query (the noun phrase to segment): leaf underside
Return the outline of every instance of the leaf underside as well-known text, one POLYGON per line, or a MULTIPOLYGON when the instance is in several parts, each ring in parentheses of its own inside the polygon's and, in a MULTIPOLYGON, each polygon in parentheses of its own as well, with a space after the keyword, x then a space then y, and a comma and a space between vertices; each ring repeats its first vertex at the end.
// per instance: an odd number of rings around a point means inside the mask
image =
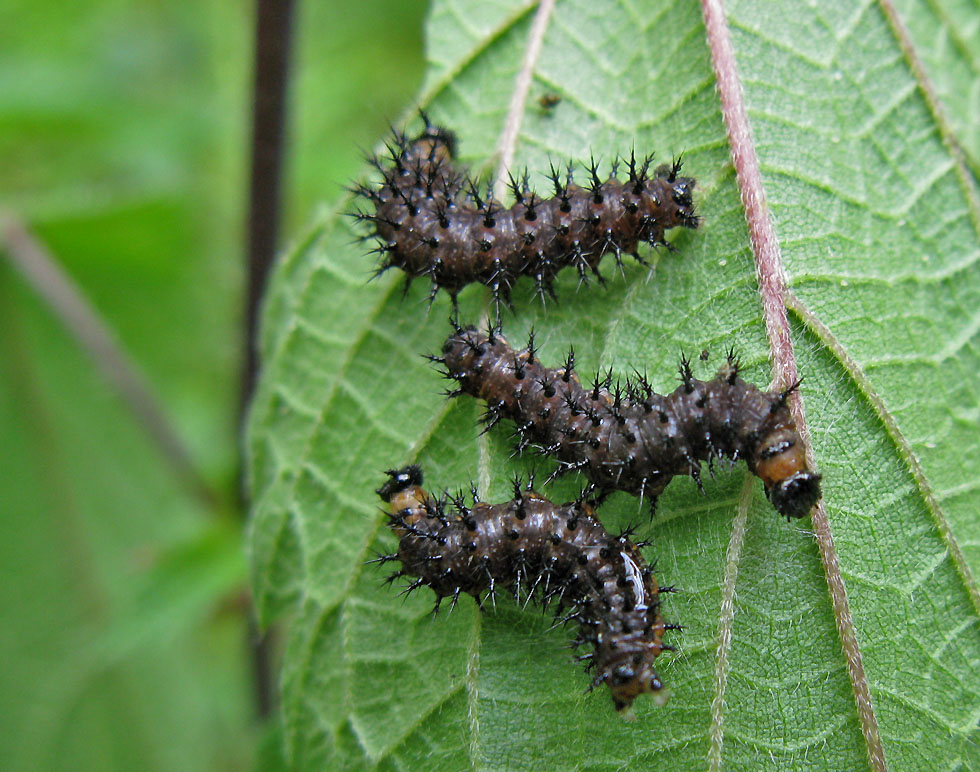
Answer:
MULTIPOLYGON (((788 524, 777 517, 742 465, 717 467, 702 496, 689 478, 672 482, 652 523, 637 500, 616 494, 599 511, 608 527, 638 522, 662 583, 679 585, 666 606, 666 619, 684 626, 676 652, 658 661, 673 698, 664 708, 638 701, 633 723, 617 717, 604 691, 582 694, 588 680, 563 648, 573 634, 506 600, 484 614, 470 600, 433 620, 426 591, 399 600, 366 559, 395 540, 384 528, 375 493, 384 469, 412 461, 422 464, 432 487, 460 487, 484 475, 488 500, 504 500, 513 472, 551 468, 546 460, 513 457, 505 427, 477 437, 478 404, 439 397, 445 384, 418 354, 439 351, 451 305, 443 295, 426 311, 427 288, 415 285, 403 300, 397 275, 366 284, 372 266, 349 221, 338 213, 326 216, 280 264, 264 321, 264 377, 252 411, 248 441, 254 510, 250 538, 255 593, 264 619, 292 611, 282 683, 287 754, 297 769, 419 768, 436 769, 705 769, 709 764, 734 769, 865 769, 869 755, 818 549, 806 520, 788 524), (730 627, 721 611, 726 579, 735 583, 730 627), (730 635, 726 668, 718 668, 723 625, 730 635), (732 549, 733 522, 745 522, 742 549, 732 549)), ((825 504, 888 767, 903 770, 980 768, 980 641, 974 576, 980 569, 980 402, 978 398, 980 269, 975 196, 881 7, 830 2, 802 9, 738 0, 726 8, 742 86, 790 290, 798 300, 790 318, 807 419, 824 484, 825 504)), ((748 232, 731 162, 702 17, 693 3, 559 1, 547 26, 522 119, 516 165, 543 172, 550 162, 654 150, 663 161, 683 152, 686 173, 698 178, 700 231, 672 234, 678 251, 649 254, 652 272, 629 260, 624 278, 606 264, 607 285, 577 289, 577 276, 561 275, 558 305, 536 306, 530 282, 519 284, 504 330, 516 341, 534 326, 542 361, 557 365, 572 342, 583 374, 606 365, 623 375, 645 368, 660 391, 674 389, 678 355, 709 350, 705 376, 735 344, 751 381, 770 381, 769 352, 748 232), (549 109, 538 104, 545 93, 562 98, 549 109)), ((434 119, 458 132, 463 162, 490 170, 535 12, 524 3, 436 2, 428 25, 431 72, 423 102, 434 119)), ((460 319, 476 323, 487 308, 486 292, 472 286, 460 296, 460 319)), ((568 480, 544 490, 557 501, 572 497, 580 481, 568 480)), ((952 107, 952 131, 976 120, 952 107)), ((944 52, 922 52, 927 67, 944 52)))

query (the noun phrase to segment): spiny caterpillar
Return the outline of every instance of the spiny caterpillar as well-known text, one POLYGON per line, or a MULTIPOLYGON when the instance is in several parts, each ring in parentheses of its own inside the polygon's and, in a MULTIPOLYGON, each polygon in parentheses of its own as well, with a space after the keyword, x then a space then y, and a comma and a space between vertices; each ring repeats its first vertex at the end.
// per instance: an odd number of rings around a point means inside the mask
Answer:
POLYGON ((700 486, 701 461, 717 458, 745 459, 750 470, 764 481, 766 495, 778 512, 788 517, 804 517, 820 497, 820 475, 808 468, 804 446, 786 402, 799 383, 781 391, 765 392, 738 378, 739 364, 732 351, 714 379, 703 382, 693 377, 689 361, 681 358, 681 386, 668 396, 657 395, 643 375, 611 388, 611 374, 585 389, 574 372, 574 351, 570 351, 563 368, 549 369, 537 361, 532 336, 526 349, 515 352, 493 326, 487 333, 456 326, 435 361, 445 365, 447 377, 458 382, 459 389, 451 395, 465 393, 486 401, 485 425, 489 428, 505 417, 515 422, 519 451, 531 444, 560 462, 556 474, 577 470, 586 474, 595 488, 606 493, 614 489, 651 498, 652 505, 674 475, 690 474, 700 486))
POLYGON ((580 628, 575 645, 590 644, 594 651, 579 657, 594 674, 590 689, 604 683, 609 687, 617 711, 628 709, 639 694, 652 693, 663 703, 667 694, 652 664, 662 651, 673 649, 661 641, 665 631, 680 628, 662 621, 659 594, 673 588, 661 588, 628 533, 612 537, 595 516, 592 506, 583 499, 558 506, 514 481, 514 500, 496 505, 475 501, 470 508, 458 497, 448 499, 453 506, 447 511, 447 497, 437 498, 422 490, 422 471, 415 465, 401 469, 388 471, 389 480, 377 492, 389 505, 387 519, 399 538, 398 552, 379 557, 376 562, 400 561, 402 566, 389 580, 402 576, 416 577, 405 592, 429 585, 437 596, 436 609, 443 598, 450 597, 454 606, 462 592, 475 596, 481 605, 501 588, 511 592, 517 600, 536 598, 544 605, 556 600, 560 622, 578 621, 580 628))
POLYGON ((451 131, 427 123, 424 132, 412 141, 396 131, 388 160, 370 159, 384 177, 380 187, 361 185, 353 191, 369 201, 373 210, 354 215, 370 224, 382 256, 377 275, 395 266, 406 273, 406 292, 413 279, 426 276, 432 283, 430 303, 441 288, 448 292, 455 306, 457 293, 467 285, 478 282, 490 288, 499 313, 499 302, 510 304, 511 290, 520 276, 533 277, 539 296, 554 296, 554 277, 565 266, 574 266, 583 282, 592 272, 602 282, 599 265, 604 255, 610 252, 621 267, 624 251, 646 265, 636 249, 641 242, 669 247, 664 231, 677 226, 695 229, 700 224, 691 199, 696 180, 679 176, 681 161, 651 169, 652 155, 638 161, 633 153, 624 161, 629 175, 624 182, 615 178, 619 162, 614 163, 611 177, 602 183, 594 160, 588 169, 589 181, 584 188, 574 184, 571 164, 564 173, 552 166, 550 175, 555 196, 543 199, 530 189, 526 172, 520 182, 510 176, 510 187, 516 203, 505 209, 493 197, 492 189, 482 194, 478 183, 453 165, 456 139, 451 131))

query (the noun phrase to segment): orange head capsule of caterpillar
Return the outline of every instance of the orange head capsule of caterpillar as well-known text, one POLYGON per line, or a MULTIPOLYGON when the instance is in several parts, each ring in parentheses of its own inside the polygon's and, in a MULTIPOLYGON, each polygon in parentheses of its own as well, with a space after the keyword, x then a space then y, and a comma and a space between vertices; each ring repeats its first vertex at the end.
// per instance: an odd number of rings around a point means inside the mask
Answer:
POLYGON ((604 680, 610 691, 616 710, 627 717, 635 699, 642 694, 651 694, 657 706, 665 704, 669 697, 669 692, 664 686, 652 664, 652 658, 637 654, 612 666, 608 669, 604 680))
POLYGON ((375 492, 389 504, 389 512, 393 514, 400 513, 408 513, 404 518, 404 525, 411 525, 421 519, 424 513, 424 503, 428 496, 421 487, 423 480, 421 468, 416 465, 411 465, 398 470, 386 470, 389 480, 375 492))
POLYGON ((795 429, 783 428, 767 439, 765 445, 758 451, 754 471, 764 481, 766 494, 776 510, 787 517, 803 517, 808 514, 821 495, 821 475, 809 469, 806 458, 805 449, 795 429))

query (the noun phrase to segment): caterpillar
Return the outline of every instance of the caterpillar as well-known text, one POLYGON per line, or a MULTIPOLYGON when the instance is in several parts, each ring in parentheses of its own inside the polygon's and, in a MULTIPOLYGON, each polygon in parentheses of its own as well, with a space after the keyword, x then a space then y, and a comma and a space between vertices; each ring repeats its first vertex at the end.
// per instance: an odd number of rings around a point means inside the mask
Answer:
POLYGON ((443 598, 451 597, 453 605, 464 592, 483 602, 503 587, 518 599, 535 597, 545 605, 556 600, 561 621, 577 621, 580 627, 575 644, 591 644, 592 652, 579 657, 594 674, 590 689, 606 683, 617 711, 627 710, 639 695, 649 693, 665 702, 667 693, 652 663, 663 650, 674 650, 662 641, 665 631, 681 628, 664 622, 660 608, 660 593, 673 589, 659 587, 653 573, 627 533, 612 537, 597 519, 591 505, 583 499, 557 506, 515 480, 513 501, 494 505, 476 501, 468 508, 459 496, 450 500, 453 508, 447 511, 447 497, 437 498, 422 489, 423 475, 418 465, 387 471, 388 480, 377 492, 388 505, 388 522, 400 539, 397 553, 380 556, 376 562, 401 561, 401 569, 389 577, 389 582, 401 576, 415 577, 405 591, 430 586, 437 596, 436 609, 443 598))
POLYGON ((510 305, 511 290, 521 275, 533 278, 540 298, 555 297, 554 278, 565 266, 575 266, 582 283, 592 275, 603 281, 598 264, 610 252, 621 267, 623 252, 646 264, 636 249, 641 242, 671 248, 664 231, 679 226, 694 229, 700 224, 692 202, 695 179, 679 176, 681 160, 651 170, 653 156, 638 160, 632 152, 624 162, 629 174, 624 182, 617 179, 618 161, 605 183, 599 179, 597 162, 590 163, 586 187, 575 185, 571 163, 564 173, 553 165, 549 172, 555 195, 544 199, 530 188, 526 172, 520 181, 509 177, 515 203, 506 209, 494 200, 492 189, 482 194, 478 183, 453 164, 457 138, 450 130, 426 122, 425 130, 413 140, 396 131, 388 160, 369 158, 384 178, 379 188, 365 183, 354 188, 354 192, 368 201, 372 210, 355 212, 354 217, 369 224, 381 260, 375 275, 397 267, 406 273, 406 291, 415 278, 426 277, 431 281, 430 304, 441 288, 450 295, 455 309, 458 291, 475 282, 490 287, 499 317, 500 302, 510 305))
POLYGON ((689 473, 701 488, 701 462, 723 457, 746 460, 749 470, 762 479, 767 497, 777 511, 788 518, 805 516, 820 497, 820 475, 808 468, 804 446, 786 402, 799 383, 780 391, 765 392, 739 378, 739 362, 732 351, 714 379, 705 382, 694 378, 689 361, 682 358, 680 368, 681 384, 671 395, 657 395, 643 375, 611 388, 611 374, 584 389, 575 373, 573 349, 560 369, 549 369, 537 361, 532 332, 527 348, 516 352, 493 326, 485 333, 457 326, 445 342, 441 357, 430 357, 445 367, 445 376, 459 383, 451 397, 464 393, 487 401, 484 421, 488 429, 505 417, 515 422, 519 452, 531 444, 559 461, 556 475, 575 470, 584 472, 599 491, 619 490, 651 499, 651 508, 672 477, 689 473))

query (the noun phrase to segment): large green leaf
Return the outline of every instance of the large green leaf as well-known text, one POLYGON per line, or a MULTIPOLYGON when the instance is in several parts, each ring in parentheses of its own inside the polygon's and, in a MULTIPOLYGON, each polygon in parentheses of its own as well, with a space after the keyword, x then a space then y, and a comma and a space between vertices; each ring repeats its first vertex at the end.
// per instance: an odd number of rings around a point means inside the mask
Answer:
MULTIPOLYGON (((447 333, 445 297, 427 313, 421 286, 401 299, 396 276, 365 284, 370 266, 345 218, 330 214, 282 264, 266 320, 264 378, 252 412, 249 440, 254 501, 251 542, 254 587, 263 616, 293 611, 283 674, 284 739, 295 768, 558 769, 865 769, 879 736, 887 768, 901 770, 979 768, 980 658, 976 573, 980 568, 980 402, 976 393, 980 275, 976 190, 950 139, 977 117, 964 108, 949 125, 925 94, 936 94, 891 5, 748 3, 730 5, 727 23, 789 288, 791 331, 816 458, 825 478, 825 512, 833 540, 823 557, 808 523, 780 522, 743 466, 717 471, 702 497, 691 480, 675 481, 661 500, 648 551, 662 579, 684 590, 670 598, 667 616, 685 627, 677 653, 660 661, 673 698, 664 708, 638 702, 634 723, 621 721, 602 692, 582 695, 585 679, 562 648, 572 634, 509 602, 484 615, 470 602, 432 620, 426 597, 398 600, 365 559, 392 542, 373 494, 384 468, 415 460, 424 465, 431 485, 456 487, 483 475, 490 500, 506 497, 508 476, 532 460, 511 458, 505 430, 477 437, 478 404, 442 401, 440 378, 417 354, 436 351, 447 333), (838 630, 853 636, 864 671, 849 666, 838 630), (847 598, 827 588, 838 569, 847 598), (857 707, 864 686, 871 706, 857 707)), ((698 178, 703 229, 674 235, 679 252, 659 255, 652 276, 635 264, 601 288, 576 291, 574 276, 562 277, 561 303, 542 310, 522 284, 504 331, 518 340, 533 324, 545 362, 556 362, 572 342, 583 367, 647 368, 661 390, 672 389, 678 353, 737 346, 757 384, 770 380, 769 351, 752 252, 725 132, 703 19, 693 3, 559 1, 549 21, 523 113, 516 160, 540 171, 550 160, 656 149, 664 157, 683 152, 687 171, 698 178), (536 104, 544 92, 562 97, 550 112, 536 104)), ((535 11, 527 3, 437 2, 429 24, 430 77, 424 101, 434 117, 459 132, 463 160, 487 169, 503 127, 535 11)), ((614 495, 600 513, 612 528, 643 516, 635 499, 614 495)), ((485 294, 476 287, 461 296, 461 319, 476 321, 485 311, 485 294)), ((975 71, 945 90, 976 93, 975 71)), ((947 51, 935 45, 923 59, 941 63, 947 51)), ((549 491, 560 500, 572 482, 549 491)))

